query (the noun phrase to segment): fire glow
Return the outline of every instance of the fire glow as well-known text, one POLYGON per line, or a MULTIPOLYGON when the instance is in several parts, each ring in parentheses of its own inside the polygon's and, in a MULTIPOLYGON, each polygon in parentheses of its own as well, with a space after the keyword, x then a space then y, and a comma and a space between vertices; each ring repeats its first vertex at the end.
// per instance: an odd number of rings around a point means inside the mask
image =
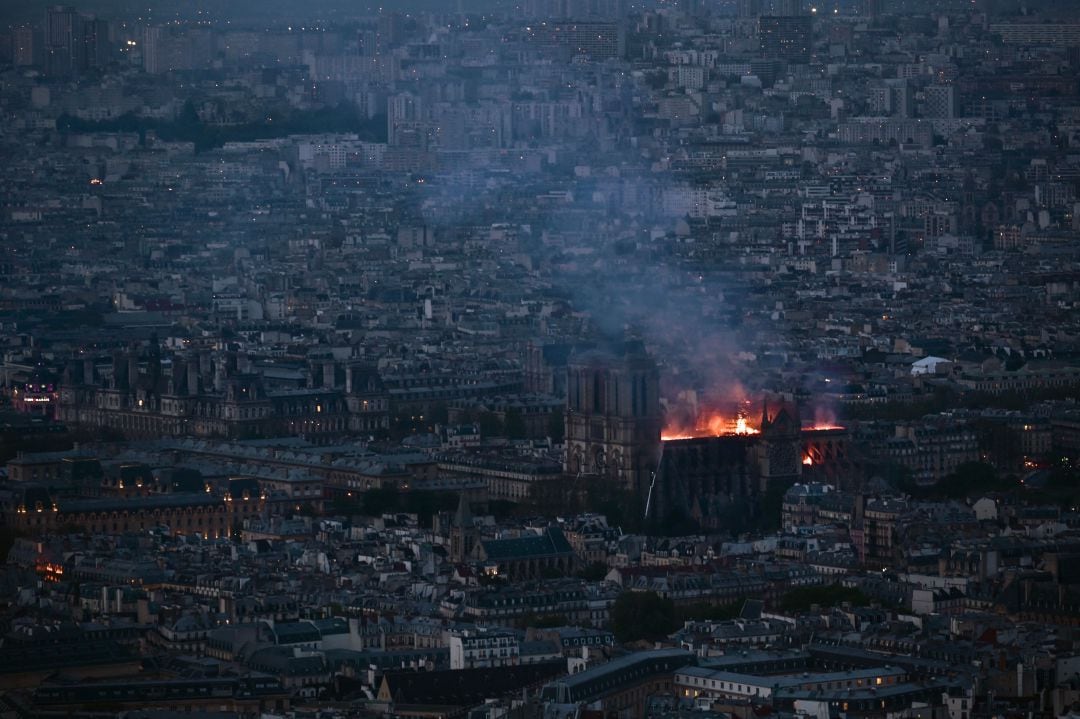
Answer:
POLYGON ((813 422, 804 421, 802 429, 805 431, 839 431, 845 428, 838 424, 836 415, 829 407, 818 405, 813 408, 813 422))
MULTIPOLYGON (((661 436, 661 441, 674 441, 700 438, 734 436, 748 436, 760 434, 761 428, 756 421, 752 425, 750 418, 755 405, 751 400, 745 399, 732 402, 714 402, 709 409, 699 408, 695 396, 688 401, 682 395, 668 414, 661 436), (715 409, 718 405, 727 409, 715 409)), ((819 407, 814 409, 814 418, 803 422, 801 432, 832 432, 843 431, 844 427, 838 424, 835 416, 831 411, 819 407)), ((762 402, 762 417, 768 414, 769 418, 762 421, 769 422, 774 416, 769 410, 768 404, 762 402)), ((815 462, 812 458, 804 457, 803 464, 812 466, 815 462)), ((797 406, 793 411, 798 414, 797 406)))
POLYGON ((760 430, 750 425, 745 415, 727 416, 717 413, 706 413, 701 416, 693 427, 680 426, 676 424, 668 424, 660 434, 663 441, 681 440, 697 438, 739 435, 741 436, 759 434, 760 430))

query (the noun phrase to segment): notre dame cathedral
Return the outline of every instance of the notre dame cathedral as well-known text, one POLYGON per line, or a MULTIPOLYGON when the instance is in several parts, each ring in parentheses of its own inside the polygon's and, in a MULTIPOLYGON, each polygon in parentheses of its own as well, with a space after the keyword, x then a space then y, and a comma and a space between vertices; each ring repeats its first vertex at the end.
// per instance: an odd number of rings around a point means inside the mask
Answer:
POLYGON ((798 480, 802 472, 802 435, 796 410, 784 406, 771 413, 765 408, 757 433, 702 437, 665 441, 652 502, 657 519, 679 515, 692 518, 703 527, 712 529, 731 528, 753 517, 760 508, 760 499, 770 485, 779 484, 786 486, 798 480))
POLYGON ((719 528, 730 523, 733 515, 754 513, 764 492, 773 484, 790 484, 802 476, 809 435, 802 431, 798 410, 795 405, 763 406, 757 433, 699 437, 662 441, 663 413, 660 405, 658 368, 639 342, 628 342, 610 351, 591 350, 570 356, 567 366, 566 473, 575 476, 605 477, 642 496, 653 520, 678 515, 691 517, 707 528, 719 528))
POLYGON ((625 488, 643 493, 647 491, 659 459, 663 418, 660 406, 658 368, 639 341, 623 343, 610 351, 592 350, 572 356, 568 363, 566 431, 566 472, 574 476, 591 475, 609 478, 625 488))

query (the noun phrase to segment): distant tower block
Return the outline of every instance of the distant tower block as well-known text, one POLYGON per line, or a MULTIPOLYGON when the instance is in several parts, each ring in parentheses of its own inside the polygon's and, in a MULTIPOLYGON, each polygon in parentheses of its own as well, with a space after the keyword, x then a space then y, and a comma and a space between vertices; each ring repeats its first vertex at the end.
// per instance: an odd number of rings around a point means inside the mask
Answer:
POLYGON ((645 495, 659 456, 662 415, 659 400, 659 371, 640 342, 628 342, 611 351, 590 351, 571 357, 568 364, 566 432, 566 471, 571 474, 603 477, 645 495))
POLYGON ((783 15, 781 16, 761 16, 758 21, 759 44, 761 56, 770 59, 778 59, 799 62, 808 62, 812 53, 813 28, 811 16, 783 15))

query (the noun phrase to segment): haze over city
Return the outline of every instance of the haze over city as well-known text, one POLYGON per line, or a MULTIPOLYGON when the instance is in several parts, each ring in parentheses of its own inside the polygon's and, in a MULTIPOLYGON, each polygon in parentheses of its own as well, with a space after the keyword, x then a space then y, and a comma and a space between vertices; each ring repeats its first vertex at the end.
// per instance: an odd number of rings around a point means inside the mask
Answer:
POLYGON ((408 2, 86 0, 65 6, 36 0, 0 5, 0 609, 0 716, 165 719, 404 717, 502 719, 1080 719, 1080 4, 1032 0, 412 0, 408 2))

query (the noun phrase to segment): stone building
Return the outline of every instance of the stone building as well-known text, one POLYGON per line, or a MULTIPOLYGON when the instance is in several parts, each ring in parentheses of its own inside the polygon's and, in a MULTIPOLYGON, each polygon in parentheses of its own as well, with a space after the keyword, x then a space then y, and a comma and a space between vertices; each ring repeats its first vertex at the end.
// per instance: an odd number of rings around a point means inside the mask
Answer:
POLYGON ((219 496, 201 492, 197 493, 163 494, 137 497, 114 497, 91 499, 56 499, 40 488, 26 487, 10 505, 4 507, 6 523, 18 531, 34 534, 50 532, 62 527, 75 527, 87 533, 120 533, 158 530, 176 535, 199 535, 212 539, 229 537, 234 526, 244 519, 259 515, 266 500, 265 495, 219 496))
POLYGON ((333 362, 316 363, 308 368, 306 386, 289 389, 270 389, 248 359, 233 352, 216 354, 202 352, 174 355, 167 372, 155 345, 144 353, 135 348, 113 354, 111 366, 99 367, 92 359, 67 369, 61 384, 59 419, 71 426, 112 430, 131 439, 187 436, 244 439, 279 436, 331 437, 349 432, 378 431, 389 427, 389 397, 375 370, 356 364, 341 366, 333 362))
POLYGON ((663 419, 659 399, 659 371, 640 342, 629 342, 611 351, 589 351, 572 357, 568 364, 566 431, 566 472, 573 475, 593 475, 607 478, 625 488, 644 494, 648 491, 659 456, 661 431, 663 419))
POLYGON ((789 484, 800 478, 803 467, 803 437, 796 409, 783 406, 771 413, 765 406, 758 433, 697 437, 664 441, 655 484, 649 500, 649 518, 662 520, 674 516, 689 516, 706 527, 715 528, 753 517, 759 508, 757 501, 772 484, 789 484))

